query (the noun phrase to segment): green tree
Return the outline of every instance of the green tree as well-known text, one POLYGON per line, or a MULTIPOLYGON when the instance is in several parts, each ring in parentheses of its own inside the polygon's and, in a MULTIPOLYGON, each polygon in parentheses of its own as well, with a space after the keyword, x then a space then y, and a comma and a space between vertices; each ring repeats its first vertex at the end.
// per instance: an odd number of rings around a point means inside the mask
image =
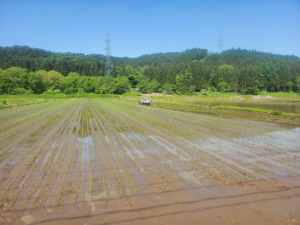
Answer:
POLYGON ((45 89, 48 89, 55 85, 59 85, 59 83, 64 77, 59 72, 52 70, 48 72, 44 70, 40 70, 35 73, 42 75, 42 82, 45 89))
POLYGON ((298 94, 300 91, 300 76, 298 76, 296 80, 297 84, 298 94))
POLYGON ((247 66, 249 67, 243 69, 240 73, 239 84, 239 89, 241 93, 246 94, 258 94, 259 90, 257 86, 258 86, 258 82, 255 78, 257 77, 257 72, 256 67, 251 66, 247 66))
POLYGON ((82 88, 85 92, 89 93, 93 93, 94 92, 98 89, 99 89, 99 85, 96 79, 94 78, 96 77, 94 77, 83 76, 79 78, 78 83, 78 88, 82 88))
POLYGON ((208 86, 212 86, 216 87, 219 81, 218 79, 217 72, 218 71, 215 71, 214 69, 210 71, 209 76, 208 82, 208 86))
POLYGON ((29 73, 28 75, 29 89, 33 90, 34 93, 39 94, 45 91, 45 88, 42 81, 42 76, 40 74, 36 73, 29 73))
POLYGON ((289 81, 286 83, 287 88, 288 86, 288 90, 290 93, 294 84, 293 82, 289 81))
POLYGON ((30 89, 28 90, 24 88, 15 88, 11 93, 11 94, 16 95, 32 94, 33 94, 33 91, 30 89))
POLYGON ((218 86, 218 91, 223 92, 229 92, 231 89, 230 85, 226 82, 220 82, 219 84, 218 82, 217 88, 218 86))
POLYGON ((83 88, 78 88, 78 92, 77 93, 78 95, 82 95, 86 94, 86 93, 83 88))
POLYGON ((147 93, 150 91, 148 90, 149 84, 149 80, 147 79, 142 79, 137 85, 137 86, 141 91, 143 93, 147 93))
POLYGON ((11 67, 7 69, 6 68, 5 73, 6 73, 13 79, 13 83, 14 87, 12 88, 22 88, 29 89, 28 74, 28 73, 27 69, 25 69, 18 67, 11 67))
POLYGON ((165 83, 165 85, 164 83, 160 89, 160 92, 163 92, 168 94, 169 93, 173 93, 175 91, 176 87, 174 84, 169 83, 165 83))
POLYGON ((276 85, 277 74, 275 66, 271 63, 262 63, 258 68, 259 79, 258 77, 259 86, 260 88, 265 90, 268 91, 275 91, 276 89, 276 85))
POLYGON ((28 74, 28 70, 20 67, 11 67, 5 70, 8 75, 12 78, 16 78, 27 75, 28 74))
POLYGON ((2 71, 1 69, 0 74, 0 94, 7 94, 11 93, 15 86, 16 86, 13 79, 12 78, 6 71, 2 71))
POLYGON ((218 72, 217 70, 219 81, 224 81, 228 83, 230 83, 231 80, 234 74, 234 67, 231 65, 223 64, 225 65, 222 65, 218 67, 218 72))
POLYGON ((218 70, 219 82, 225 82, 229 84, 230 85, 230 89, 235 91, 236 93, 238 86, 238 79, 237 72, 233 66, 231 65, 224 64, 224 65, 219 66, 218 70))
POLYGON ((59 88, 63 93, 68 94, 73 94, 78 92, 78 85, 79 77, 75 76, 67 76, 62 79, 59 84, 59 88))
POLYGON ((153 92, 158 92, 159 86, 160 88, 160 83, 158 82, 154 79, 152 79, 152 80, 148 85, 147 90, 148 88, 148 92, 155 93, 153 92))
POLYGON ((68 75, 68 77, 80 77, 80 74, 76 72, 69 72, 68 75))
POLYGON ((136 86, 143 78, 143 76, 140 71, 136 69, 129 65, 128 64, 125 68, 125 75, 128 79, 132 87, 136 87, 136 86))
POLYGON ((192 83, 193 78, 190 70, 186 69, 184 73, 185 74, 178 74, 175 79, 176 85, 176 92, 183 94, 192 93, 194 92, 195 88, 195 87, 192 83))
MULTIPOLYGON (((233 91, 241 91, 244 93, 252 93, 257 92, 257 87, 262 90, 273 91, 288 90, 287 82, 290 81, 294 83, 291 90, 300 91, 297 81, 300 71, 300 61, 299 57, 293 56, 286 56, 238 49, 234 49, 225 51, 220 54, 210 53, 202 49, 192 49, 181 52, 162 53, 147 55, 135 58, 122 58, 114 57, 114 72, 116 77, 127 76, 132 87, 143 86, 143 92, 148 92, 151 87, 146 84, 154 79, 161 84, 167 83, 176 84, 175 80, 177 75, 185 75, 187 67, 192 77, 191 85, 188 85, 190 93, 193 88, 197 91, 213 87, 216 88, 220 82, 227 82, 233 91), (248 67, 251 67, 252 72, 248 72, 248 67)), ((43 85, 46 89, 59 87, 60 79, 51 79, 47 71, 54 70, 65 76, 72 74, 70 71, 86 76, 97 76, 97 82, 103 79, 98 77, 104 75, 105 67, 105 57, 102 55, 87 55, 68 53, 54 53, 40 49, 36 49, 23 46, 16 46, 12 47, 0 47, 0 67, 4 70, 8 69, 12 87, 2 89, 7 91, 19 88, 30 90, 32 85, 29 81, 30 77, 29 73, 37 71, 43 76, 43 85)), ((106 93, 111 91, 103 87, 106 93)), ((66 92, 74 92, 74 89, 66 92)), ((100 89, 95 89, 99 92, 100 89)))
POLYGON ((124 72, 122 67, 118 66, 114 67, 114 73, 115 77, 124 76, 124 72))
POLYGON ((112 88, 111 93, 118 94, 122 94, 129 91, 130 89, 130 84, 128 78, 124 76, 119 77, 115 78, 113 84, 112 88))
POLYGON ((97 90, 96 89, 96 93, 101 94, 107 94, 112 93, 114 82, 114 78, 110 77, 99 77, 98 80, 98 84, 99 86, 97 90))

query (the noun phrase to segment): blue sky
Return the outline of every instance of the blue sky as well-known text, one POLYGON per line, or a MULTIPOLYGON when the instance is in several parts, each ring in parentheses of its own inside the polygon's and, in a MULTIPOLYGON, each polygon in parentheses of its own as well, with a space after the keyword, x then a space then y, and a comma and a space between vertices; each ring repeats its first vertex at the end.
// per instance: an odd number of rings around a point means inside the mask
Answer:
POLYGON ((105 54, 105 34, 109 31, 112 41, 112 47, 111 51, 113 56, 122 56, 135 57, 145 54, 180 51, 192 48, 204 48, 212 52, 218 52, 219 31, 223 32, 223 49, 239 48, 274 53, 300 56, 300 0, 204 0, 175 0, 171 1, 163 0, 105 0, 81 0, 0 0, 0 46, 25 45, 57 52, 69 52, 89 54, 105 54))

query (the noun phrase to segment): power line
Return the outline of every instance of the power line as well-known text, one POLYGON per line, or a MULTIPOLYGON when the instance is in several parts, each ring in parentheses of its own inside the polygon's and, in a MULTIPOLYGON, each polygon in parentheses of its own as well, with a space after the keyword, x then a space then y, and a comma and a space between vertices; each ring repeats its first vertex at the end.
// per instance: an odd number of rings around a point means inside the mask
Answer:
POLYGON ((110 43, 111 41, 109 35, 111 34, 107 33, 106 34, 106 49, 105 47, 106 53, 106 57, 105 72, 105 76, 113 77, 113 70, 111 60, 111 47, 110 43))
POLYGON ((223 31, 220 31, 219 34, 219 38, 218 42, 219 52, 222 53, 223 51, 223 45, 224 41, 223 36, 223 31))

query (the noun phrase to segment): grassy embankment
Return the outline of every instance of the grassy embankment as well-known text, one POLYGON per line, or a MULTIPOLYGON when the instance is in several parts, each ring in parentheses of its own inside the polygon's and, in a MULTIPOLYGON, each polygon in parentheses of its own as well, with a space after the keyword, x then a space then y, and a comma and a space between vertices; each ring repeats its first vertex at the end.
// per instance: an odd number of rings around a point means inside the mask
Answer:
POLYGON ((0 95, 0 109, 3 108, 18 106, 33 104, 51 101, 56 101, 68 99, 74 100, 79 99, 90 99, 101 98, 119 98, 119 96, 117 95, 103 94, 105 95, 93 94, 85 94, 81 95, 77 94, 72 95, 58 94, 54 94, 50 95, 46 94, 42 94, 38 95, 33 94, 31 95, 0 95))

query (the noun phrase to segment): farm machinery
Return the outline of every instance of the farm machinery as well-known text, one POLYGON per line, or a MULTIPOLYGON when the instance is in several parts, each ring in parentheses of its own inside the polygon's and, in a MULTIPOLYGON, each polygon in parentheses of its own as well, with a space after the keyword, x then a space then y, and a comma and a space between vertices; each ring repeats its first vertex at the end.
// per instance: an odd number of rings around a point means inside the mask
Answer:
POLYGON ((152 104, 151 98, 149 99, 148 97, 144 97, 140 99, 139 102, 140 105, 146 105, 151 106, 152 104))

